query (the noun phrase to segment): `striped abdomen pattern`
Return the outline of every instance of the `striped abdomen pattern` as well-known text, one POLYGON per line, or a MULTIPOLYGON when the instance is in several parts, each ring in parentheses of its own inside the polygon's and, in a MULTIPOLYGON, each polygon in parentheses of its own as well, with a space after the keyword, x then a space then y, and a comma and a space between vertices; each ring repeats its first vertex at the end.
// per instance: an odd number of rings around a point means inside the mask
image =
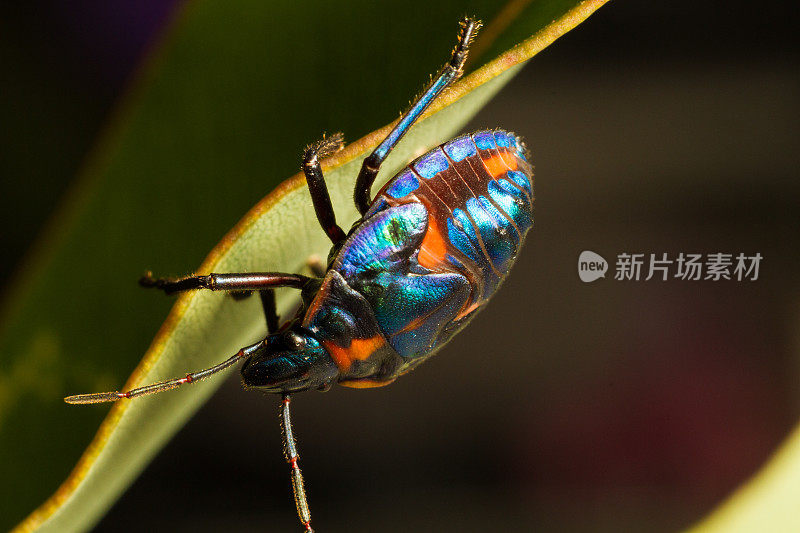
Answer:
MULTIPOLYGON (((532 170, 524 147, 516 135, 495 129, 461 136, 428 152, 404 168, 381 189, 368 212, 352 231, 332 261, 326 280, 332 284, 335 279, 367 304, 372 316, 367 320, 365 313, 348 319, 342 311, 337 321, 309 311, 305 325, 331 345, 343 331, 355 331, 374 321, 375 327, 355 335, 369 340, 369 350, 341 357, 347 363, 382 365, 368 354, 388 353, 378 346, 384 343, 405 362, 385 367, 384 378, 388 379, 412 368, 447 342, 491 296, 508 272, 532 223, 532 170), (371 336, 376 328, 384 340, 371 336), (333 322, 342 324, 332 329, 333 322)), ((318 300, 333 301, 324 284, 318 300)))
POLYGON ((514 134, 499 130, 478 132, 459 137, 425 154, 405 168, 382 189, 375 199, 371 212, 410 202, 420 202, 426 207, 428 214, 428 229, 417 258, 419 265, 431 272, 456 271, 467 277, 474 288, 470 303, 474 307, 488 299, 508 272, 527 232, 532 225, 532 171, 524 145, 514 134))

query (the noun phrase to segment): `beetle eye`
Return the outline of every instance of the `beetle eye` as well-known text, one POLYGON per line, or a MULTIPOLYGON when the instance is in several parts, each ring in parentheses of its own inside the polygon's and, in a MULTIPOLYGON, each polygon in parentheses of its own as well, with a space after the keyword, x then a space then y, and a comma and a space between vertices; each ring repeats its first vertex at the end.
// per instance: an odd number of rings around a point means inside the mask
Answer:
POLYGON ((285 336, 285 340, 287 345, 295 350, 301 350, 305 348, 306 344, 305 338, 293 332, 287 332, 285 336))

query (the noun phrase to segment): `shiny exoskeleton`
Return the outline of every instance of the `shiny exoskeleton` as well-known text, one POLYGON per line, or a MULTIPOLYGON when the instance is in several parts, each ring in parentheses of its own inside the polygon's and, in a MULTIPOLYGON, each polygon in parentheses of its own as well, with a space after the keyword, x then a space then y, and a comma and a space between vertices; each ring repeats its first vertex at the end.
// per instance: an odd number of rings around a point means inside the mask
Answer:
POLYGON ((383 386, 417 366, 462 329, 491 297, 509 271, 532 224, 532 169, 526 147, 516 135, 502 130, 487 130, 460 136, 427 152, 400 171, 371 200, 369 192, 382 163, 404 134, 438 95, 461 75, 469 46, 481 23, 468 19, 462 21, 458 42, 448 63, 382 142, 364 161, 356 182, 354 201, 362 216, 347 234, 338 226, 319 161, 344 146, 339 133, 311 145, 304 154, 303 167, 318 220, 333 244, 327 267, 318 277, 273 272, 200 275, 177 279, 142 278, 141 284, 171 293, 197 289, 260 293, 270 334, 265 339, 243 349, 217 366, 178 378, 126 391, 77 395, 65 399, 70 403, 94 403, 119 400, 163 391, 203 379, 244 360, 241 372, 245 387, 283 394, 281 411, 285 456, 290 465, 298 514, 306 532, 312 529, 289 413, 290 393, 314 389, 325 390, 335 383, 352 387, 383 386), (277 287, 300 288, 303 302, 296 316, 279 326, 273 291, 277 287))
MULTIPOLYGON (((319 363, 330 371, 317 374, 324 380, 334 380, 343 385, 359 387, 384 385, 418 365, 462 329, 490 297, 507 274, 532 223, 531 169, 522 144, 514 135, 499 130, 479 132, 457 138, 423 155, 390 180, 375 198, 372 205, 335 254, 321 286, 297 325, 298 331, 307 332, 324 348, 333 364, 319 363)), ((269 386, 269 363, 251 360, 243 369, 246 380, 269 386)), ((329 381, 306 383, 302 386, 325 386, 329 381)))

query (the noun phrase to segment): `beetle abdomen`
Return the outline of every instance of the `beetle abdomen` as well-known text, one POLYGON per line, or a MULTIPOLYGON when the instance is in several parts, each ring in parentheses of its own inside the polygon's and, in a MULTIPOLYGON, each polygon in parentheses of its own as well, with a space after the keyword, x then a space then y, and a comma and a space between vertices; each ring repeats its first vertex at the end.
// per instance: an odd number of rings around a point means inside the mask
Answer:
MULTIPOLYGON (((341 275, 347 286, 364 297, 371 309, 359 315, 359 321, 376 323, 387 343, 405 362, 397 366, 393 358, 378 350, 373 354, 342 346, 343 372, 350 369, 347 360, 372 361, 383 369, 379 379, 385 381, 412 368, 443 345, 473 317, 475 312, 489 299, 508 272, 532 223, 532 170, 521 142, 512 134, 502 131, 481 131, 457 138, 432 150, 411 163, 387 183, 375 198, 371 207, 345 241, 332 262, 328 276, 341 275), (373 361, 376 356, 385 359, 384 363, 373 361)), ((316 313, 310 310, 306 318, 307 326, 314 328, 316 313)), ((331 298, 322 290, 317 299, 331 298)))
POLYGON ((414 161, 389 181, 376 197, 367 217, 388 207, 415 202, 423 203, 428 211, 427 233, 420 246, 417 261, 420 267, 430 272, 458 272, 468 278, 473 287, 469 307, 477 307, 488 299, 508 272, 515 259, 526 233, 532 225, 532 167, 528 162, 525 146, 512 133, 497 130, 479 132, 459 137, 431 151, 414 161))

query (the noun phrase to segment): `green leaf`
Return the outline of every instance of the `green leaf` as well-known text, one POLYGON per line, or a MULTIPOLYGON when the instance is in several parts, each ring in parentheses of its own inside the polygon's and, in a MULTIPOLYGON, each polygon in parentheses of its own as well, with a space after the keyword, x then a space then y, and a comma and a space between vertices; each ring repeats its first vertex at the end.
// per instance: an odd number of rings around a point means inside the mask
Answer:
MULTIPOLYGON (((599 8, 606 0, 542 0, 491 7, 460 2, 405 2, 394 7, 364 0, 345 13, 333 2, 314 2, 298 14, 294 3, 194 1, 187 4, 144 69, 87 164, 75 189, 35 250, 22 279, 6 305, 0 343, 0 436, 2 499, 14 522, 54 490, 91 439, 80 461, 57 492, 19 526, 19 531, 70 531, 90 528, 134 479, 150 459, 215 390, 222 378, 162 395, 115 404, 92 441, 91 436, 106 409, 66 406, 61 399, 67 394, 118 389, 145 349, 147 353, 124 387, 161 380, 214 364, 265 333, 258 301, 235 302, 221 294, 201 292, 180 296, 148 350, 147 341, 171 302, 134 284, 146 268, 162 275, 186 273, 256 199, 275 188, 218 243, 198 271, 299 271, 312 253, 325 257, 329 244, 317 223, 301 176, 279 183, 297 168, 302 147, 326 130, 359 135, 394 116, 446 58, 452 46, 459 16, 466 11, 489 21, 486 44, 476 46, 477 55, 492 57, 497 50, 527 38, 523 43, 462 80, 434 104, 428 117, 417 124, 391 156, 378 181, 385 180, 414 156, 454 135, 530 58, 599 8)), ((356 217, 351 194, 361 157, 387 133, 385 128, 364 137, 326 163, 326 176, 339 221, 346 228, 356 217)), ((279 294, 279 311, 289 309, 292 293, 279 294)))

